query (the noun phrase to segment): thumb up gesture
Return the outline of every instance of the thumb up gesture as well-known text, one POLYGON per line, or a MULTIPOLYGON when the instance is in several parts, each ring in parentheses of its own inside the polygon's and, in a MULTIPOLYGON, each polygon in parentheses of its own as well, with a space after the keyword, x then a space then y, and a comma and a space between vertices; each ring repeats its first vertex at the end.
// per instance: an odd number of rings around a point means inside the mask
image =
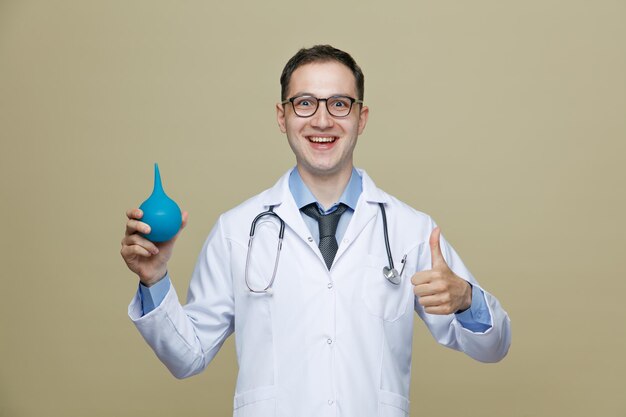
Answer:
POLYGON ((440 228, 436 227, 432 232, 429 240, 431 252, 431 269, 418 272, 414 274, 411 280, 414 286, 414 292, 418 299, 419 304, 424 308, 425 312, 430 314, 445 315, 454 313, 460 310, 465 310, 471 306, 472 292, 471 287, 468 282, 457 276, 448 266, 441 252, 440 243, 440 228))

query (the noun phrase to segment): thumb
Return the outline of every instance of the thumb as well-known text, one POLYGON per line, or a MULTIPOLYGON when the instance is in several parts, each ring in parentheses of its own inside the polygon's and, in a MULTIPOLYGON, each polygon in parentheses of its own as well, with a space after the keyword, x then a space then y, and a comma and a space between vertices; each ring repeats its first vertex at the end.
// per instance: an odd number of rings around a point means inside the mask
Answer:
POLYGON ((182 215, 181 229, 185 228, 186 224, 187 226, 188 216, 188 212, 183 210, 182 215))
POLYGON ((166 242, 172 245, 173 245, 179 237, 183 229, 184 229, 187 224, 188 220, 188 212, 184 211, 182 213, 182 220, 180 228, 173 238, 170 241, 166 242))
POLYGON ((442 267, 447 267, 447 265, 441 251, 440 244, 440 236, 441 232, 439 227, 436 227, 431 233, 429 242, 431 250, 431 265, 432 269, 438 269, 442 267))
POLYGON ((182 213, 182 219, 180 228, 175 237, 178 238, 178 237, 187 224, 188 220, 188 212, 184 211, 182 213))

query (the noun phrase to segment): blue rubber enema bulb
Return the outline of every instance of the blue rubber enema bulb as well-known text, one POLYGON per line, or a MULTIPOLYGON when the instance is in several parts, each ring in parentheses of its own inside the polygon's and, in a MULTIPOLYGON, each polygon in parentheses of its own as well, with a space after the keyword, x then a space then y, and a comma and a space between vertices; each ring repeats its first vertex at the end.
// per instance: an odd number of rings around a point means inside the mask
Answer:
POLYGON ((151 228, 151 233, 142 235, 153 242, 164 242, 169 240, 174 237, 180 228, 182 223, 182 213, 177 203, 167 196, 163 189, 158 164, 154 164, 154 184, 153 191, 149 198, 141 204, 140 208, 143 212, 142 222, 147 223, 151 228))

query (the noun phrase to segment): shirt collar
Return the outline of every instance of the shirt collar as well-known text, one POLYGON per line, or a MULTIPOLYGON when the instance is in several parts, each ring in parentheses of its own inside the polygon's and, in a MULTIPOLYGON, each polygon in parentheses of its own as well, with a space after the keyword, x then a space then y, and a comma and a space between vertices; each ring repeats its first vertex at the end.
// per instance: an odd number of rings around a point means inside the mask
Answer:
POLYGON ((350 179, 340 198, 337 203, 333 204, 328 210, 324 210, 315 197, 304 183, 299 173, 297 168, 294 168, 290 174, 289 179, 289 187, 290 191, 293 196, 297 206, 300 209, 312 203, 316 203, 323 214, 329 213, 335 210, 339 203, 343 203, 354 211, 361 193, 362 193, 362 179, 357 170, 353 167, 350 179))

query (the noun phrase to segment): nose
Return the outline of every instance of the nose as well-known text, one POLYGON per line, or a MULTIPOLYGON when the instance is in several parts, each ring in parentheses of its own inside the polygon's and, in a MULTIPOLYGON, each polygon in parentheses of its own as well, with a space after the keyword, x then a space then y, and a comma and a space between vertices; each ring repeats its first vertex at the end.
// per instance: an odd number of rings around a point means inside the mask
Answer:
POLYGON ((314 115, 311 118, 311 126, 321 129, 326 129, 332 127, 334 124, 334 119, 327 109, 326 100, 320 100, 318 103, 318 108, 314 115))

